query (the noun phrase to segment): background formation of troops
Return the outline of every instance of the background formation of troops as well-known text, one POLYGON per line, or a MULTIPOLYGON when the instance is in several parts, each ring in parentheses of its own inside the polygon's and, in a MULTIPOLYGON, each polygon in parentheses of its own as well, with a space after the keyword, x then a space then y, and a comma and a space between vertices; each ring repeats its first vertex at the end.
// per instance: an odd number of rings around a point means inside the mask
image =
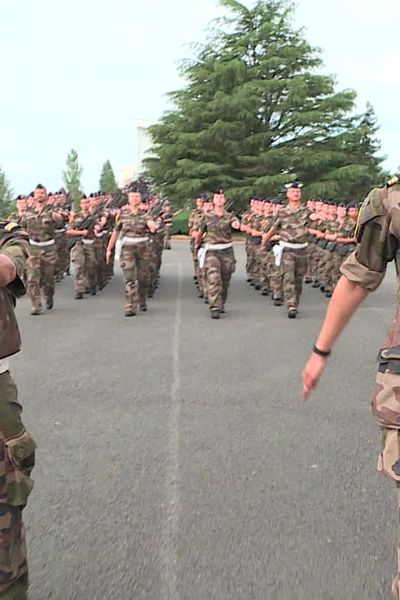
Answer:
MULTIPOLYGON (((294 212, 287 211, 282 199, 273 199, 251 198, 248 209, 241 216, 241 230, 246 236, 246 267, 247 281, 264 296, 270 296, 275 306, 287 305, 289 317, 296 317, 303 280, 330 298, 340 277, 340 269, 344 260, 357 246, 355 236, 359 208, 358 203, 340 204, 318 200, 309 200, 306 207, 302 206, 294 212), (277 264, 275 251, 283 234, 268 236, 278 221, 284 221, 285 240, 306 248, 286 248, 282 255, 281 264, 277 264), (302 262, 302 269, 298 268, 298 262, 302 262), (301 238, 304 244, 296 244, 301 238)), ((192 212, 189 219, 189 231, 194 268, 194 280, 197 286, 199 295, 208 305, 210 283, 206 264, 201 267, 195 243, 196 237, 213 209, 213 203, 205 194, 196 198, 196 207, 192 212)), ((294 183, 293 188, 300 187, 294 183)))
MULTIPOLYGON (((114 266, 114 252, 107 263, 106 252, 109 240, 120 219, 128 209, 128 195, 122 194, 117 197, 99 192, 81 198, 79 211, 75 212, 69 203, 67 195, 63 190, 55 194, 48 193, 40 183, 29 197, 19 196, 16 201, 16 212, 8 216, 8 220, 18 223, 28 232, 30 245, 30 255, 27 262, 26 283, 32 306, 31 315, 40 315, 43 309, 42 293, 48 310, 52 310, 55 288, 55 284, 70 274, 70 262, 74 262, 75 272, 75 296, 77 300, 83 299, 85 294, 94 296, 106 286, 113 274, 114 266)), ((157 230, 149 236, 146 268, 149 272, 148 295, 152 297, 157 286, 163 248, 170 249, 170 239, 172 223, 172 214, 168 203, 161 203, 157 194, 149 194, 141 204, 141 211, 148 213, 157 225, 157 230)))

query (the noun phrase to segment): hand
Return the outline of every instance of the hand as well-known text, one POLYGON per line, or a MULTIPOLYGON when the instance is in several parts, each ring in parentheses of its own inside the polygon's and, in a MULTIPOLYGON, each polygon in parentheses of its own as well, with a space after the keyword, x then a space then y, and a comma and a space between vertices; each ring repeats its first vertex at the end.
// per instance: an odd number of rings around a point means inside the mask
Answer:
POLYGON ((311 392, 315 389, 325 369, 327 360, 326 357, 322 357, 314 353, 313 353, 306 364, 302 375, 303 379, 303 390, 302 399, 306 400, 311 392))
POLYGON ((88 230, 82 230, 81 232, 81 236, 83 237, 87 237, 89 232, 88 230))
POLYGON ((106 263, 109 264, 110 264, 111 260, 112 253, 112 249, 107 248, 106 253, 106 263))
POLYGON ((232 223, 232 227, 236 230, 240 230, 240 225, 239 221, 235 221, 232 223))

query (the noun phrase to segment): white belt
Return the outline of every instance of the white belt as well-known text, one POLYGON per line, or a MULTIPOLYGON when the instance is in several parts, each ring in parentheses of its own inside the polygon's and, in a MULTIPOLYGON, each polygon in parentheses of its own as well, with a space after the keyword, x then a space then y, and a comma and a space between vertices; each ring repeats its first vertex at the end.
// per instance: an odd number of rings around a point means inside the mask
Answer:
POLYGON ((82 239, 83 244, 88 245, 93 245, 95 241, 96 240, 92 240, 82 239))
POLYGON ((107 234, 107 231, 103 231, 100 233, 95 233, 95 236, 98 238, 100 238, 107 234))
POLYGON ((40 242, 35 241, 31 239, 29 241, 30 245, 41 247, 45 247, 53 245, 55 242, 55 240, 54 239, 46 241, 40 242))
POLYGON ((198 259, 200 268, 203 268, 205 263, 206 255, 208 250, 224 250, 233 247, 233 243, 222 243, 218 244, 207 244, 198 251, 198 259))
POLYGON ((122 245, 127 244, 134 244, 141 243, 149 241, 149 237, 134 237, 124 236, 121 241, 122 245))
POLYGON ((62 233, 66 231, 66 228, 61 228, 63 229, 55 229, 55 233, 62 233))
POLYGON ((298 244, 281 241, 273 247, 273 251, 275 258, 275 266, 280 266, 281 265, 283 253, 285 249, 295 249, 293 250, 303 249, 307 247, 309 243, 298 244))
POLYGON ((206 251, 211 250, 224 250, 232 247, 233 245, 232 241, 231 243, 224 243, 210 244, 206 244, 205 249, 206 247, 206 251))
POLYGON ((0 360, 0 374, 2 374, 9 370, 9 358, 4 358, 0 360))

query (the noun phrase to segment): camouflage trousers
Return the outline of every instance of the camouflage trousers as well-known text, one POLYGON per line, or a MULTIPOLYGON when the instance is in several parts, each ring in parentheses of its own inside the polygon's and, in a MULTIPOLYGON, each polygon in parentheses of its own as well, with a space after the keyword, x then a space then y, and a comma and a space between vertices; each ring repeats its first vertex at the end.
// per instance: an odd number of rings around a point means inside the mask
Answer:
POLYGON ((54 281, 54 276, 56 260, 56 254, 54 246, 40 248, 31 246, 31 253, 27 261, 27 287, 33 308, 40 310, 42 308, 41 293, 41 288, 43 288, 44 295, 47 301, 53 299, 55 286, 54 281))
POLYGON ((278 267, 275 263, 275 257, 272 250, 268 252, 267 258, 268 262, 270 275, 270 285, 273 299, 283 300, 283 277, 281 267, 278 267))
POLYGON ((166 225, 165 229, 164 242, 164 249, 169 249, 171 248, 170 239, 171 239, 172 225, 166 225))
POLYGON ((321 285, 323 285, 326 291, 330 291, 331 285, 332 258, 332 252, 326 249, 321 249, 319 262, 318 269, 318 279, 321 285))
POLYGON ((128 245, 126 244, 122 247, 120 259, 120 264, 123 274, 125 289, 125 303, 126 309, 131 309, 136 310, 138 302, 145 306, 150 282, 150 273, 149 266, 151 262, 151 254, 150 247, 148 242, 128 245))
POLYGON ((255 277, 257 269, 256 257, 255 254, 256 250, 256 246, 252 238, 246 240, 246 252, 247 256, 246 265, 246 269, 247 279, 253 281, 255 277))
POLYGON ((206 255, 205 265, 207 280, 207 292, 210 309, 222 309, 227 299, 229 285, 231 277, 235 270, 236 263, 233 248, 228 248, 224 250, 209 250, 206 255))
POLYGON ((270 252, 266 248, 259 244, 256 251, 256 255, 258 278, 257 282, 261 287, 263 291, 269 291, 271 287, 270 281, 271 273, 271 269, 270 252))
POLYGON ((97 285, 103 287, 106 281, 107 277, 107 269, 105 251, 106 253, 105 239, 102 235, 101 237, 96 238, 94 246, 95 246, 96 266, 96 277, 97 285))
POLYGON ((285 249, 282 256, 281 271, 283 278, 283 294, 284 300, 288 308, 297 308, 298 306, 302 290, 302 285, 304 276, 307 269, 308 253, 308 248, 303 248, 305 249, 293 250, 285 249))
POLYGON ((55 274, 55 278, 61 278, 68 269, 69 263, 69 255, 67 247, 67 237, 66 232, 60 233, 55 233, 55 246, 57 258, 56 257, 55 274))
POLYGON ((77 242, 70 253, 75 266, 75 292, 81 293, 84 292, 85 288, 94 289, 96 288, 96 253, 94 244, 89 245, 82 242, 77 242))
POLYGON ((0 598, 6 600, 23 600, 27 599, 28 577, 27 554, 24 526, 22 520, 22 513, 33 487, 33 482, 30 476, 35 461, 35 442, 28 432, 24 428, 21 418, 22 409, 18 401, 16 386, 9 372, 0 374, 0 598))

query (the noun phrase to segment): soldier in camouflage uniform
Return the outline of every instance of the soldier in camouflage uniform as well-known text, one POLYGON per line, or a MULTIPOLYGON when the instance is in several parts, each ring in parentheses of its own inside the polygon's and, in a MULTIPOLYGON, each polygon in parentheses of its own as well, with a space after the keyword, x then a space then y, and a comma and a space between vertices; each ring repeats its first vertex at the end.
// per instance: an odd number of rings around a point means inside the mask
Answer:
POLYGON ((196 199, 196 208, 190 213, 188 223, 188 232, 190 239, 190 247, 192 255, 194 270, 194 274, 193 278, 198 288, 199 293, 199 297, 203 298, 203 289, 198 261, 197 254, 194 250, 195 244, 195 239, 199 229, 199 226, 203 218, 203 203, 207 198, 199 195, 196 199))
POLYGON ((67 235, 73 242, 73 246, 71 250, 71 258, 75 267, 75 299, 79 300, 83 299, 85 290, 93 296, 96 295, 96 266, 95 237, 95 228, 96 222, 94 221, 85 229, 81 229, 82 224, 91 215, 90 208, 90 199, 83 195, 80 202, 81 211, 73 215, 67 229, 67 235))
POLYGON ((21 219, 27 208, 27 201, 25 197, 21 195, 19 195, 16 199, 16 211, 7 216, 7 221, 11 221, 16 223, 20 223, 21 219))
POLYGON ((106 256, 108 262, 111 258, 112 252, 118 239, 120 240, 121 248, 120 265, 123 273, 125 289, 125 316, 130 317, 135 316, 138 304, 141 310, 146 312, 147 308, 146 300, 150 283, 150 275, 149 266, 151 259, 149 234, 155 234, 157 230, 157 225, 148 212, 141 208, 142 198, 140 193, 133 190, 128 193, 129 207, 123 210, 117 219, 116 226, 108 244, 106 256))
POLYGON ((233 249, 232 234, 232 228, 240 230, 240 222, 234 214, 225 211, 225 197, 222 191, 213 195, 214 211, 205 216, 201 224, 200 229, 196 236, 195 251, 199 249, 203 236, 205 236, 205 245, 203 249, 203 257, 199 256, 200 267, 203 259, 207 274, 207 291, 212 319, 220 319, 220 314, 225 312, 225 308, 230 280, 235 268, 236 263, 233 249))
MULTIPOLYGON (((313 349, 313 353, 306 365, 303 374, 303 398, 305 399, 316 386, 326 366, 327 359, 336 340, 358 307, 371 291, 375 290, 384 279, 388 262, 395 261, 397 273, 400 273, 400 177, 394 177, 384 189, 377 188, 371 191, 362 206, 358 224, 357 239, 360 246, 346 259, 341 268, 342 276, 338 283, 328 308, 326 318, 313 349)), ((378 462, 378 470, 395 481, 398 490, 399 545, 400 541, 400 405, 398 389, 400 385, 400 298, 398 293, 396 317, 380 352, 376 387, 372 402, 372 409, 382 431, 383 449, 378 462)), ((400 600, 400 544, 399 546, 397 572, 392 588, 394 599, 400 600)))
POLYGON ((310 213, 306 207, 301 206, 301 186, 295 182, 287 190, 289 205, 280 210, 271 229, 264 237, 265 242, 271 240, 277 233, 281 239, 274 249, 277 266, 280 266, 283 278, 283 292, 288 311, 288 318, 296 318, 302 289, 303 278, 307 269, 308 257, 308 241, 310 221, 310 213))
POLYGON ((28 600, 28 577, 27 554, 24 526, 22 520, 22 513, 33 487, 33 482, 30 476, 34 464, 35 454, 35 441, 25 429, 21 419, 22 408, 18 398, 17 388, 10 374, 8 357, 20 350, 20 337, 14 311, 16 299, 25 294, 25 288, 22 279, 29 250, 28 237, 17 225, 1 222, 0 227, 0 323, 1 330, 0 343, 0 532, 0 599, 9 600, 28 600))
POLYGON ((170 241, 173 222, 173 217, 169 203, 165 202, 163 206, 163 209, 161 213, 161 217, 164 224, 165 233, 164 238, 164 249, 171 250, 171 245, 170 241))
POLYGON ((55 241, 55 230, 60 226, 61 220, 60 215, 55 212, 51 206, 47 204, 47 195, 45 187, 39 184, 34 191, 34 206, 26 210, 20 221, 21 225, 28 233, 30 240, 30 254, 27 264, 27 283, 28 291, 32 304, 31 315, 40 315, 42 311, 41 292, 42 286, 46 302, 46 308, 49 310, 53 308, 54 287, 54 277, 56 260, 55 241))

